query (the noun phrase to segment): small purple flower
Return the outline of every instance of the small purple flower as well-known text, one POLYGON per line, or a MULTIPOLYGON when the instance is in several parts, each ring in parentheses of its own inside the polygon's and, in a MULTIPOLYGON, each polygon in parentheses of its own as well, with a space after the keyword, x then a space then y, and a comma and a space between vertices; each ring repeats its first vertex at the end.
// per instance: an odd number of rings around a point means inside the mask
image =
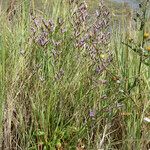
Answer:
POLYGON ((96 16, 99 17, 100 15, 100 13, 97 9, 96 11, 96 16))
POLYGON ((47 39, 44 37, 40 37, 37 39, 37 43, 41 46, 45 46, 48 42, 48 39, 47 39))
POLYGON ((54 26, 54 22, 51 20, 48 21, 49 27, 50 28, 49 31, 52 32, 53 32, 55 27, 54 26))
POLYGON ((47 33, 44 29, 44 31, 42 31, 41 36, 43 37, 47 37, 48 35, 48 31, 47 33))
POLYGON ((90 117, 95 117, 95 112, 94 111, 90 111, 89 114, 90 117))
POLYGON ((36 29, 33 27, 31 27, 31 30, 33 33, 34 36, 36 32, 36 29))
POLYGON ((54 23, 53 20, 49 20, 48 23, 50 26, 50 27, 54 27, 54 23))
POLYGON ((34 23, 37 28, 41 27, 40 26, 40 23, 38 19, 34 19, 34 23))
POLYGON ((95 70, 96 73, 98 74, 102 73, 104 69, 105 69, 103 65, 101 66, 97 66, 95 70))

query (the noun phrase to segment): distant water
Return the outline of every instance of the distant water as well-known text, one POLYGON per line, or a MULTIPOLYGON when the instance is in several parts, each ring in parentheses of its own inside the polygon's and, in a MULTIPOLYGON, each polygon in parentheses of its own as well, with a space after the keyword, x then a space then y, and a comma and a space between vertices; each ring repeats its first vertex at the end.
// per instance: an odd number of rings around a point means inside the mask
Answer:
POLYGON ((112 0, 112 1, 120 3, 128 3, 130 7, 134 9, 138 8, 138 4, 140 4, 135 0, 112 0))

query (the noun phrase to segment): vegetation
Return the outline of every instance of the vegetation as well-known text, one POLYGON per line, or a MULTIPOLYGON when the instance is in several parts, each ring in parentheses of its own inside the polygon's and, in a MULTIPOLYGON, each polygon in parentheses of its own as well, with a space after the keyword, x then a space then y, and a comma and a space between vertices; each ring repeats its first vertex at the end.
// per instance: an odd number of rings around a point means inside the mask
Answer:
POLYGON ((97 1, 61 0, 39 0, 38 3, 33 0, 27 0, 21 1, 11 0, 10 3, 4 6, 1 0, 0 15, 0 84, 0 148, 6 150, 108 150, 112 149, 125 150, 149 150, 150 148, 150 79, 150 13, 149 9, 150 5, 150 0, 143 0, 139 4, 139 9, 133 11, 126 7, 116 10, 107 3, 100 0, 98 5, 97 1), (92 8, 89 3, 92 3, 92 8))

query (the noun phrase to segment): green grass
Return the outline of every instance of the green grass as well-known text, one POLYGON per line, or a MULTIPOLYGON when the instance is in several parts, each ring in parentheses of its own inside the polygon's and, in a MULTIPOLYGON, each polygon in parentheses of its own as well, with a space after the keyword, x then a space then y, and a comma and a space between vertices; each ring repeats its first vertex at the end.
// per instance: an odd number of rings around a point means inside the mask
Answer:
MULTIPOLYGON (((118 18, 112 15, 110 25, 111 33, 111 37, 108 44, 104 45, 97 45, 98 49, 108 49, 113 55, 113 60, 105 69, 101 74, 95 74, 95 68, 96 66, 90 57, 85 47, 79 48, 75 45, 76 41, 72 25, 73 19, 68 3, 58 1, 39 1, 40 8, 36 6, 38 4, 33 0, 31 4, 29 0, 16 3, 16 12, 9 22, 7 15, 6 9, 1 9, 0 24, 0 120, 0 133, 1 149, 34 150, 97 150, 101 149, 108 150, 112 149, 127 150, 133 149, 140 150, 148 150, 150 147, 150 123, 144 120, 145 117, 150 118, 150 97, 149 93, 150 89, 150 78, 149 57, 146 65, 142 61, 144 58, 143 53, 149 55, 150 52, 141 50, 139 44, 145 43, 142 48, 150 46, 150 41, 143 39, 143 32, 150 32, 149 12, 145 13, 144 27, 139 31, 135 26, 135 21, 129 16, 124 16, 124 10, 118 18), (63 27, 68 29, 62 34, 58 25, 54 32, 48 35, 48 39, 54 39, 45 46, 40 46, 36 40, 33 40, 33 35, 30 28, 35 26, 32 17, 29 15, 31 11, 36 19, 43 18, 47 21, 51 18, 56 26, 59 15, 64 21, 63 27), (63 41, 57 46, 54 44, 59 41, 63 41), (56 51, 56 57, 52 56, 56 51), (134 52, 140 49, 140 52, 134 52), (128 46, 132 45, 133 49, 128 46), (93 112, 93 116, 89 115, 93 112)), ((42 29, 38 28, 34 37, 38 37, 41 33, 42 29)), ((85 25, 84 22, 80 27, 83 37, 85 25)), ((91 14, 97 5, 93 1, 94 8, 89 7, 91 14)), ((109 11, 114 14, 113 7, 109 11)), ((108 57, 105 50, 104 57, 108 57)), ((140 27, 140 21, 136 22, 140 27)), ((87 41, 91 44, 93 41, 87 41)), ((75 9, 75 5, 71 6, 75 9)), ((45 29, 44 25, 41 26, 45 29)))

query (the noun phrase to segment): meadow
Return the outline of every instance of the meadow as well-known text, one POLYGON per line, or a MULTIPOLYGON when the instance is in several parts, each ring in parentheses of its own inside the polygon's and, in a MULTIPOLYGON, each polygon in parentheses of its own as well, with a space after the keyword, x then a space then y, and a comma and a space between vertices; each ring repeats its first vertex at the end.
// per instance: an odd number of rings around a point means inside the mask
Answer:
POLYGON ((130 8, 126 3, 120 4, 107 0, 88 0, 84 1, 80 0, 12 0, 8 1, 2 0, 0 3, 0 149, 5 150, 150 150, 150 9, 150 0, 141 0, 138 4, 138 8, 134 9, 130 8))

